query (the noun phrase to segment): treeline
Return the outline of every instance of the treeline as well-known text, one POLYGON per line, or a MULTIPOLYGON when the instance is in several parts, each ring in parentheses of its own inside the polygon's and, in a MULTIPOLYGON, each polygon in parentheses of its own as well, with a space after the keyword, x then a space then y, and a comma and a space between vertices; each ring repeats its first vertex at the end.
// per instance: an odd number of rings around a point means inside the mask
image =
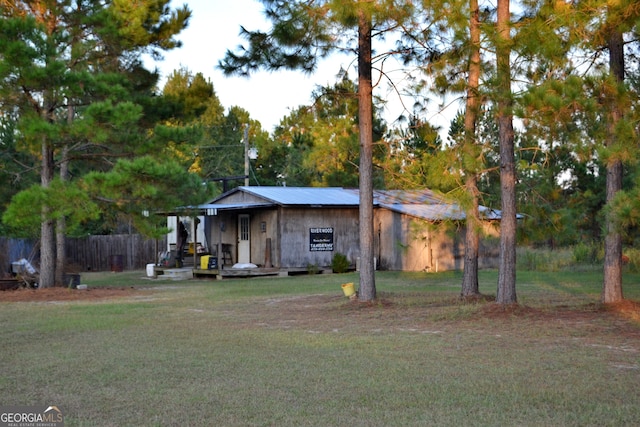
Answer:
MULTIPOLYGON (((433 188, 458 199, 472 219, 477 203, 503 210, 508 199, 524 217, 517 229, 519 243, 553 248, 583 242, 606 246, 605 267, 619 261, 624 245, 634 246, 640 216, 637 147, 640 73, 638 63, 640 8, 635 1, 550 2, 546 1, 482 3, 472 0, 417 2, 263 2, 274 25, 269 32, 242 30, 249 44, 239 53, 229 52, 219 65, 226 71, 250 74, 256 68, 312 71, 318 59, 336 50, 360 54, 358 43, 366 39, 374 46, 371 67, 373 86, 389 83, 389 91, 377 90, 372 100, 373 186, 377 188, 433 188), (405 113, 391 124, 382 120, 385 101, 401 91, 408 100, 405 113), (446 130, 431 125, 430 119, 439 104, 456 103, 461 107, 446 130)), ((34 7, 32 2, 20 1, 0 5, 0 140, 3 163, 0 174, 3 209, 2 234, 38 238, 42 241, 44 288, 63 272, 64 237, 112 233, 123 225, 153 238, 167 233, 163 218, 149 213, 201 203, 244 181, 245 144, 257 148, 258 158, 250 162, 251 185, 326 186, 358 187, 362 165, 361 78, 352 79, 352 70, 340 70, 336 82, 315 89, 310 104, 296 107, 269 133, 243 107, 222 105, 215 93, 215 83, 185 67, 174 72, 160 89, 157 74, 144 68, 141 55, 160 58, 163 51, 180 47, 176 37, 187 24, 192 12, 185 6, 171 11, 168 0, 142 1, 134 11, 118 2, 81 1, 34 7)))

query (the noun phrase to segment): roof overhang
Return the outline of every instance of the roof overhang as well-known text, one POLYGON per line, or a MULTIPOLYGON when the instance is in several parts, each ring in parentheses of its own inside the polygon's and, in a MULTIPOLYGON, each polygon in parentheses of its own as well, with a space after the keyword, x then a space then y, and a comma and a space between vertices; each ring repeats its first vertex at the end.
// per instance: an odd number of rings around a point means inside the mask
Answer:
POLYGON ((264 208, 268 208, 276 206, 274 203, 232 203, 228 204, 206 204, 200 205, 196 207, 201 213, 207 216, 217 216, 219 211, 240 210, 255 209, 264 208))
POLYGON ((162 214, 172 216, 191 215, 218 216, 218 212, 228 210, 238 210, 275 207, 275 204, 271 203, 243 203, 221 204, 213 204, 205 204, 194 206, 186 206, 175 208, 174 210, 162 212, 162 214))

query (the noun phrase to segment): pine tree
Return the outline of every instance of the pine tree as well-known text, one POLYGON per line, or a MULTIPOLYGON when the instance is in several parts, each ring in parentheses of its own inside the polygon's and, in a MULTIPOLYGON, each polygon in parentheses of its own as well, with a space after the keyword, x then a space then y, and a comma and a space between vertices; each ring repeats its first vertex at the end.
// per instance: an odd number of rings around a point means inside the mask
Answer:
MULTIPOLYGON (((476 131, 480 107, 479 81, 481 72, 480 38, 481 34, 480 25, 480 12, 477 0, 469 0, 469 41, 470 49, 468 71, 468 82, 464 123, 464 140, 467 150, 471 150, 472 157, 477 159, 479 150, 477 144, 476 131)), ((465 182, 465 189, 470 200, 465 210, 466 218, 464 267, 461 297, 471 297, 479 295, 478 268, 479 244, 479 229, 480 225, 479 210, 479 194, 476 170, 468 170, 465 182)))
POLYGON ((359 175, 360 197, 360 276, 359 301, 372 301, 376 296, 374 268, 373 211, 373 161, 372 50, 373 28, 382 33, 406 17, 411 8, 411 2, 367 1, 322 1, 318 2, 261 0, 266 7, 266 16, 273 22, 270 33, 258 31, 251 32, 243 29, 242 33, 250 44, 239 55, 228 50, 225 59, 219 64, 224 73, 246 75, 259 68, 270 70, 291 69, 309 72, 314 70, 319 60, 332 52, 352 46, 358 53, 358 91, 359 111, 358 115, 360 152, 359 175), (349 38, 352 29, 358 30, 356 38, 349 38))
POLYGON ((516 188, 513 117, 512 112, 511 71, 511 32, 510 0, 498 0, 496 29, 497 33, 496 45, 497 95, 497 118, 499 129, 500 165, 501 198, 502 212, 500 224, 500 251, 499 272, 496 302, 501 305, 517 303, 516 287, 516 188))
MULTIPOLYGON (((54 178, 58 169, 62 180, 66 180, 69 162, 74 156, 103 154, 109 157, 142 152, 149 148, 145 140, 130 131, 142 120, 141 107, 135 104, 136 94, 153 85, 156 77, 142 67, 139 56, 146 53, 158 58, 161 51, 180 45, 173 37, 186 26, 190 13, 186 7, 172 12, 167 6, 168 0, 149 0, 137 3, 135 8, 124 2, 100 2, 92 0, 67 0, 55 2, 25 1, 3 2, 0 9, 0 98, 3 104, 13 105, 18 112, 21 143, 40 158, 40 187, 48 193, 55 191, 54 178)), ((63 253, 62 244, 56 249, 56 222, 62 228, 60 236, 65 234, 61 211, 56 212, 47 200, 55 200, 54 196, 42 198, 40 236, 41 248, 40 271, 40 286, 44 288, 54 285, 56 277, 56 252, 63 253)))

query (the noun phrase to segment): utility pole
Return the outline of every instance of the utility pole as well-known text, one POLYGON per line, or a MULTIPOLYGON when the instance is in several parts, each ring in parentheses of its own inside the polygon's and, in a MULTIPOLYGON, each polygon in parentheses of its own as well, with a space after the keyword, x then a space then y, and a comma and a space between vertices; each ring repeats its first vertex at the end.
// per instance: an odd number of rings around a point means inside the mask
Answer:
POLYGON ((244 138, 243 136, 244 144, 244 170, 245 180, 244 185, 249 187, 249 142, 248 135, 249 125, 245 123, 244 128, 244 138))

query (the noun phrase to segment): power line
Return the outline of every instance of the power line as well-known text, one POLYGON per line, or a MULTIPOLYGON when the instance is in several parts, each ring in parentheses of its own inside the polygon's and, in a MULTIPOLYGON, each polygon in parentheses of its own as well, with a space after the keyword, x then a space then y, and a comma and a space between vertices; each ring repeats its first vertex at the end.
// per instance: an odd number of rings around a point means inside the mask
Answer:
POLYGON ((233 145, 219 145, 199 146, 194 147, 196 148, 202 149, 219 148, 232 148, 243 147, 243 146, 242 142, 241 144, 233 145))

